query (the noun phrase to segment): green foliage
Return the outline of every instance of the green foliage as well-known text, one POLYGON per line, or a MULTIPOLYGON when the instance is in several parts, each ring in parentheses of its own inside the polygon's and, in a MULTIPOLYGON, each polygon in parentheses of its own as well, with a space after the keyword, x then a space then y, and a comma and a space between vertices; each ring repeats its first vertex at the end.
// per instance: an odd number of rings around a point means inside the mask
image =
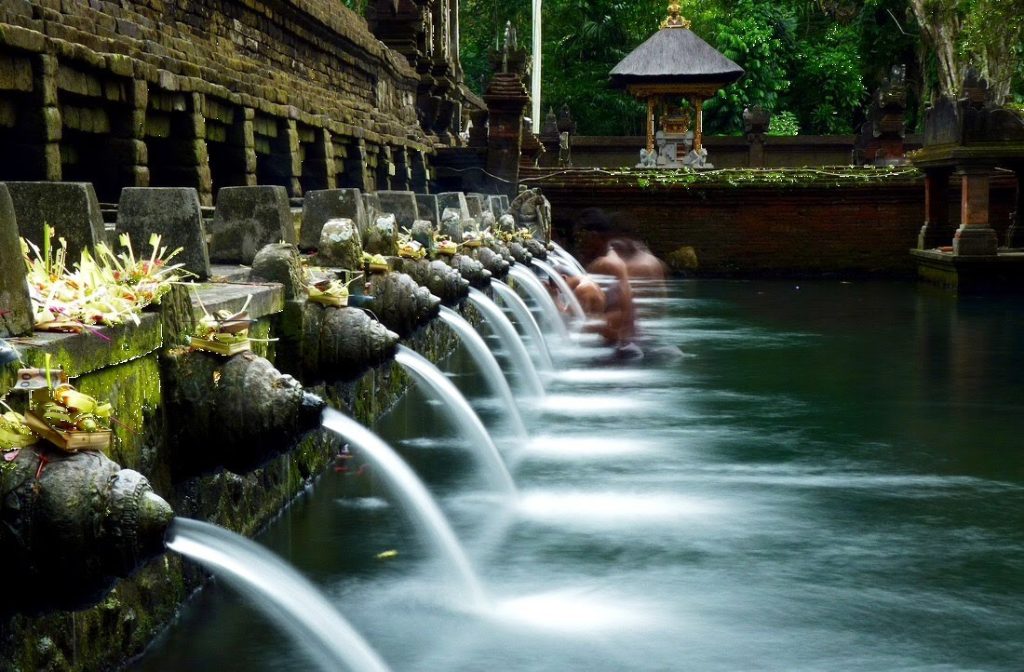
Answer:
MULTIPOLYGON (((997 75, 1010 100, 1024 101, 1024 13, 1018 0, 682 0, 682 9, 696 33, 747 71, 743 79, 719 92, 705 107, 705 130, 710 133, 741 134, 742 110, 758 103, 778 117, 783 110, 791 113, 778 122, 786 129, 815 134, 855 132, 863 120, 870 93, 877 89, 894 65, 906 65, 909 93, 908 128, 918 127, 923 106, 939 83, 941 72, 924 30, 918 24, 911 4, 919 2, 954 12, 961 30, 956 31, 959 58, 994 64, 987 74, 997 75)), ((626 93, 608 88, 608 72, 628 53, 655 32, 666 11, 667 0, 544 0, 544 34, 543 109, 569 104, 582 135, 642 134, 645 120, 643 107, 626 93)), ((518 27, 521 46, 530 47, 530 1, 461 0, 462 63, 470 88, 482 93, 491 73, 486 56, 509 19, 518 27)), ((351 7, 366 0, 345 0, 351 7)))
POLYGON ((800 130, 799 121, 795 113, 785 110, 772 115, 769 124, 769 128, 767 134, 773 136, 794 136, 798 135, 800 130))
POLYGON ((747 72, 740 81, 719 91, 705 107, 704 128, 707 133, 738 134, 742 132, 742 112, 748 106, 758 104, 771 111, 777 109, 790 84, 788 69, 791 54, 786 44, 791 42, 791 17, 780 11, 778 5, 757 0, 739 0, 730 4, 729 11, 725 11, 725 2, 716 9, 710 9, 695 16, 693 30, 704 38, 724 55, 742 67, 747 72))
POLYGON ((795 91, 814 92, 814 95, 790 97, 790 102, 805 126, 820 134, 844 134, 853 132, 853 120, 863 105, 866 94, 862 79, 856 31, 850 26, 831 25, 816 41, 802 43, 796 57, 792 86, 795 91))

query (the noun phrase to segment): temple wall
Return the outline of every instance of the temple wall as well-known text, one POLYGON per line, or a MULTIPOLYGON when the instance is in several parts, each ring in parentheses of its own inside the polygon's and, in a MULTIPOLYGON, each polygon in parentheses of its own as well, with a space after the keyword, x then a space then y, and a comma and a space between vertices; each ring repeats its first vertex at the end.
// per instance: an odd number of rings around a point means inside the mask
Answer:
MULTIPOLYGON (((919 173, 870 181, 845 180, 830 183, 827 176, 801 184, 784 184, 781 174, 777 185, 742 184, 742 175, 722 176, 716 184, 639 184, 636 172, 619 177, 580 172, 543 178, 544 171, 532 171, 530 186, 539 186, 551 201, 555 233, 575 246, 586 257, 587 237, 582 224, 584 210, 595 207, 609 217, 617 233, 641 239, 659 257, 670 260, 681 247, 692 247, 699 265, 694 269, 678 268, 709 276, 872 277, 913 275, 915 267, 908 250, 917 246, 917 237, 924 220, 924 183, 919 173)), ((1003 241, 1017 189, 1012 177, 993 180, 990 222, 1003 241)), ((950 221, 959 222, 959 185, 950 184, 950 221)))
MULTIPOLYGON (((413 166, 423 166, 439 137, 417 114, 418 76, 406 57, 378 41, 365 22, 337 0, 7 0, 0 5, 0 180, 81 180, 94 182, 101 201, 115 202, 122 186, 187 186, 197 188, 205 205, 221 186, 280 184, 297 198, 306 190, 350 186, 366 190, 411 188, 413 166)), ((449 107, 458 107, 458 87, 445 90, 449 107)), ((443 25, 451 21, 450 14, 439 17, 443 25)))

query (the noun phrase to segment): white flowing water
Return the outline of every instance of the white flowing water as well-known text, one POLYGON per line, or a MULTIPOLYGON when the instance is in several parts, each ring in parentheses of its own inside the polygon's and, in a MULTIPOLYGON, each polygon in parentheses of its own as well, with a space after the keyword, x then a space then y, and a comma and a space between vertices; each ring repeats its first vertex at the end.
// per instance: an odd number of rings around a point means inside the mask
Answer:
POLYGON ((525 382, 534 396, 542 397, 544 393, 544 388, 531 358, 514 326, 499 307, 487 296, 475 288, 469 288, 469 300, 479 311, 501 341, 505 349, 509 354, 517 371, 525 382))
POLYGON ((527 432, 511 389, 499 363, 479 333, 457 312, 446 306, 441 306, 440 318, 456 333, 487 381, 493 392, 501 398, 518 438, 527 438, 527 432))
POLYGON ((389 668, 383 661, 316 588, 293 568, 267 549, 231 531, 205 522, 176 517, 168 534, 167 548, 201 564, 250 600, 264 615, 305 645, 303 649, 325 672, 348 670, 352 672, 388 672, 389 668))
POLYGON ((421 481, 412 470, 388 444, 358 422, 332 409, 326 409, 323 415, 323 426, 349 441, 376 469, 378 474, 390 487, 393 495, 401 500, 407 512, 427 541, 446 562, 447 566, 456 573, 461 583, 461 602, 466 606, 477 609, 485 609, 489 603, 474 569, 445 517, 421 481))
POLYGON ((579 301, 562 276, 549 264, 539 259, 533 259, 532 263, 543 272, 555 283, 575 318, 582 322, 586 319, 585 314, 579 301))
POLYGON ((395 360, 400 365, 422 386, 432 391, 450 417, 459 428, 463 437, 467 439, 472 449, 486 468, 490 480, 498 487, 513 495, 516 491, 515 485, 501 456, 489 433, 466 399, 450 380, 432 363, 421 355, 403 345, 398 345, 395 360))
POLYGON ((564 339, 569 339, 569 332, 551 296, 537 277, 527 267, 517 264, 510 267, 509 273, 533 300, 547 323, 550 330, 556 332, 564 339))
POLYGON ((502 301, 512 312, 515 316, 517 321, 524 331, 528 332, 531 338, 536 344, 535 350, 541 362, 541 367, 547 371, 552 371, 554 367, 551 355, 545 338, 536 320, 523 300, 511 287, 498 280, 492 279, 491 285, 502 301))
POLYGON ((552 241, 549 243, 553 248, 555 255, 577 270, 581 275, 585 275, 586 271, 582 264, 572 255, 556 242, 552 241))

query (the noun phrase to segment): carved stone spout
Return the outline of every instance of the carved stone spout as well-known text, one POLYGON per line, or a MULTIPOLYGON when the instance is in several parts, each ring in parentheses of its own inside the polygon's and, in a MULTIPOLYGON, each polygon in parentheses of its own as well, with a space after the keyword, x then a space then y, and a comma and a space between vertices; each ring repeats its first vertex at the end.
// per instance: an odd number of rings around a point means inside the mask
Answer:
POLYGON ((15 572, 5 584, 1 610, 34 613, 57 609, 81 609, 96 603, 111 589, 117 577, 127 577, 142 563, 164 551, 163 537, 174 515, 169 505, 155 493, 146 478, 136 471, 123 469, 100 452, 66 453, 44 447, 22 449, 0 478, 0 543, 6 565, 15 572))
POLYGON ((363 372, 392 358, 398 341, 398 335, 360 309, 347 307, 327 307, 307 302, 303 309, 303 343, 302 347, 303 367, 307 379, 326 380, 350 380, 359 377, 363 372))
POLYGON ((483 265, 486 270, 494 277, 499 279, 503 279, 507 276, 510 266, 509 262, 504 259, 499 253, 486 246, 481 246, 474 251, 472 256, 483 265))
POLYGON ((375 297, 371 305, 371 309, 384 325, 404 337, 409 335, 419 326, 436 317, 440 309, 441 299, 433 294, 425 287, 421 287, 408 274, 397 272, 371 275, 369 293, 375 297))
POLYGON ((425 259, 415 260, 404 258, 396 258, 392 260, 394 269, 407 274, 419 284, 426 287, 431 293, 439 297, 445 305, 452 306, 457 304, 467 297, 470 284, 457 270, 439 260, 429 261, 425 259))
POLYGON ((314 395, 307 393, 295 379, 278 371, 270 362, 248 351, 227 359, 205 353, 173 349, 164 356, 166 386, 165 399, 173 457, 172 469, 176 478, 188 477, 223 466, 238 473, 250 471, 293 446, 303 434, 319 426, 319 416, 326 404, 314 395))
POLYGON ((513 241, 509 243, 508 248, 510 253, 516 262, 529 267, 531 264, 533 256, 524 244, 518 241, 513 241))
POLYGON ((442 260, 461 274, 461 276, 469 282, 471 286, 478 288, 485 288, 490 285, 491 272, 484 268, 483 264, 469 256, 462 254, 455 254, 453 255, 441 255, 442 260))

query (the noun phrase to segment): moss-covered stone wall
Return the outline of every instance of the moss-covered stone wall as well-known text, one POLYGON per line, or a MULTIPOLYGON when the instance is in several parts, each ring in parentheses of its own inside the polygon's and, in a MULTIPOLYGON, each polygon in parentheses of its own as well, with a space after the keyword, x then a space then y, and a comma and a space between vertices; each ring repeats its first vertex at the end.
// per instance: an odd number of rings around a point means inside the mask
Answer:
MULTIPOLYGON (((377 40, 364 21, 338 0, 136 0, 126 1, 8 0, 0 4, 0 155, 20 158, 0 164, 0 180, 93 181, 101 201, 115 202, 122 186, 179 186, 196 188, 207 206, 220 186, 281 184, 294 198, 309 190, 348 186, 369 190, 425 187, 427 157, 442 140, 416 115, 420 78, 406 57, 377 40)), ((459 107, 461 90, 449 87, 449 104, 459 107)), ((438 18, 447 27, 450 15, 438 18)))
MULTIPOLYGON (((176 481, 170 460, 176 453, 167 446, 168 427, 162 399, 164 392, 159 350, 159 318, 143 320, 157 331, 157 346, 129 352, 97 367, 87 359, 93 356, 88 335, 60 338, 59 360, 73 373, 83 372, 72 381, 84 392, 111 401, 114 408, 116 439, 109 455, 123 466, 135 469, 147 475, 157 492, 169 502, 177 515, 206 520, 250 537, 275 518, 286 505, 332 464, 340 446, 337 438, 321 430, 307 435, 290 451, 247 473, 233 473, 225 469, 176 481)), ((35 616, 16 615, 0 621, 0 669, 16 672, 55 671, 93 671, 119 668, 127 659, 140 654, 156 634, 171 621, 184 600, 204 582, 204 573, 170 553, 143 565, 131 578, 121 581, 97 606, 78 612, 58 612, 35 616)), ((394 404, 408 386, 408 377, 392 362, 370 370, 357 380, 323 384, 311 389, 333 405, 369 425, 394 404)), ((438 321, 433 321, 406 340, 409 345, 436 362, 455 346, 454 336, 438 321)), ((280 315, 262 317, 252 331, 265 339, 279 336, 270 325, 282 323, 280 315)), ((25 348, 27 359, 44 357, 40 348, 25 348)), ((131 338, 131 329, 125 335, 126 342, 146 342, 131 338)))

